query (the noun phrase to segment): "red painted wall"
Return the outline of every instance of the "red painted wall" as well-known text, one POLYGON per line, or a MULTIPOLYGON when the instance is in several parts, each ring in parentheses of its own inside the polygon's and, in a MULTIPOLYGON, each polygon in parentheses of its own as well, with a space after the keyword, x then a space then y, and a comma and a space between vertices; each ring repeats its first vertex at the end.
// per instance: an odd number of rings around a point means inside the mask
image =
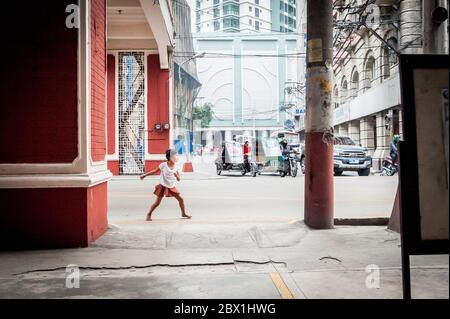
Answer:
POLYGON ((145 162, 145 171, 147 172, 156 168, 160 165, 159 164, 163 162, 162 160, 148 160, 146 161, 145 162))
POLYGON ((87 189, 87 217, 88 215, 87 224, 87 237, 88 242, 94 241, 104 233, 107 229, 108 224, 107 219, 107 182, 105 182, 94 186, 87 189))
POLYGON ((116 96, 115 80, 116 76, 115 71, 115 55, 108 55, 107 58, 107 148, 108 154, 115 154, 115 128, 116 122, 115 115, 116 117, 115 108, 115 94, 116 96))
POLYGON ((104 160, 106 152, 106 134, 105 111, 106 77, 106 0, 92 0, 91 3, 91 75, 91 156, 93 161, 100 161, 104 160))
POLYGON ((107 162, 107 166, 109 170, 110 170, 113 175, 119 175, 119 161, 117 160, 110 160, 107 162))
POLYGON ((0 117, 0 163, 71 163, 78 155, 77 100, 77 65, 78 29, 68 29, 65 24, 67 14, 65 10, 66 6, 74 1, 68 0, 49 0, 45 1, 28 1, 25 8, 23 2, 9 1, 2 4, 2 15, 0 21, 0 27, 2 31, 2 47, 0 51, 0 92, 2 113, 0 117))
POLYGON ((0 214, 0 249, 45 248, 59 248, 86 247, 89 243, 102 235, 107 229, 107 182, 88 188, 51 188, 29 189, 0 189, 0 201, 2 205, 2 214, 0 214))
MULTIPOLYGON (((148 126, 149 130, 153 130, 155 123, 169 123, 169 71, 160 69, 159 55, 149 55, 147 63, 148 89, 148 112, 148 126)), ((149 131, 148 152, 151 154, 163 154, 169 147, 169 129, 162 132, 155 132, 149 131)))
MULTIPOLYGON (((113 161, 108 161, 108 168, 111 172, 112 174, 116 176, 119 175, 119 161, 115 160, 111 160, 113 161)), ((146 172, 154 169, 163 161, 159 160, 146 160, 145 163, 145 170, 146 172)))

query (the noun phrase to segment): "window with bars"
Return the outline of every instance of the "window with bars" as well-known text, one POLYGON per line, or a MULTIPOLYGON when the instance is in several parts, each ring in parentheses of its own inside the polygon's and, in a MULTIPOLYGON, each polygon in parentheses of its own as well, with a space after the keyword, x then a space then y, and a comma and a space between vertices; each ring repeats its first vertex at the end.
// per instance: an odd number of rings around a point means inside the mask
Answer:
POLYGON ((145 133, 144 128, 145 118, 144 114, 145 100, 144 52, 121 52, 119 54, 118 95, 118 101, 119 149, 119 173, 123 175, 130 174, 142 174, 144 171, 145 157, 145 133))

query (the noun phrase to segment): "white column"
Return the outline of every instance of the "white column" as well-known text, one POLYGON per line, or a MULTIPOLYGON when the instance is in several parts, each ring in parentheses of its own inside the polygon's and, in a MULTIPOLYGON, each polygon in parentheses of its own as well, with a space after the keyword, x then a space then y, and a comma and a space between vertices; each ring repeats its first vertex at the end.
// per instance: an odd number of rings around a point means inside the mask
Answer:
POLYGON ((367 147, 372 154, 373 154, 375 150, 374 143, 374 131, 375 127, 374 126, 375 124, 373 120, 369 117, 365 117, 360 120, 360 141, 362 145, 362 146, 367 147))
POLYGON ((260 136, 263 138, 267 138, 268 136, 269 135, 267 130, 264 130, 260 131, 260 136))
POLYGON ((348 123, 348 135, 356 144, 360 144, 360 125, 359 121, 351 121, 349 122, 348 123))
POLYGON ((377 144, 376 142, 377 147, 373 156, 373 167, 376 169, 381 169, 381 163, 386 154, 388 151, 389 130, 386 130, 384 117, 386 113, 381 112, 376 114, 376 137, 377 144))
POLYGON ((205 133, 206 147, 207 149, 211 149, 213 146, 213 132, 211 131, 205 131, 205 133))
POLYGON ((348 136, 348 123, 344 123, 339 126, 339 134, 343 136, 348 136))
POLYGON ((225 140, 227 141, 231 141, 233 136, 232 131, 228 130, 226 131, 225 132, 225 140))

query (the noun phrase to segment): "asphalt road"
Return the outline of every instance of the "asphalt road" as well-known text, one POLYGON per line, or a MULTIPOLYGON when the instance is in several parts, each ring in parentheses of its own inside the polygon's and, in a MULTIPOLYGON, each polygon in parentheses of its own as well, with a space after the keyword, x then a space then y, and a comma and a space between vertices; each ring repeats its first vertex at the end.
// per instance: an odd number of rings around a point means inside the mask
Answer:
MULTIPOLYGON (((177 186, 185 200, 187 211, 194 217, 189 223, 206 222, 261 222, 302 220, 304 212, 304 176, 300 175, 295 178, 289 177, 282 178, 276 175, 265 174, 256 177, 246 176, 241 176, 239 172, 225 173, 221 176, 217 176, 213 165, 208 163, 194 163, 195 173, 183 173, 181 182, 177 186)), ((398 181, 397 176, 389 177, 373 175, 366 177, 360 177, 354 173, 344 173, 346 175, 334 178, 335 188, 335 218, 356 218, 389 217, 391 213, 398 181)), ((120 176, 112 179, 109 184, 109 223, 130 223, 143 222, 149 207, 154 200, 153 189, 159 179, 155 176, 151 176, 142 181, 138 177, 130 176, 120 176)), ((171 223, 181 222, 177 201, 172 198, 166 198, 154 213, 153 218, 155 223, 171 223)))

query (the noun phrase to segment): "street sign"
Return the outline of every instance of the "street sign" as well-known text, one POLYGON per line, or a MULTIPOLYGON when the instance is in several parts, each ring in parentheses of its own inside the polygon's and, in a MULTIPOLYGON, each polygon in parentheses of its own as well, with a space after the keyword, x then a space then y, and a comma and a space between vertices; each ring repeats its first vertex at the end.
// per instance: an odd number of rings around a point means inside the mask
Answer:
POLYGON ((295 125, 293 121, 289 119, 287 119, 284 123, 284 128, 287 129, 294 129, 295 125))

